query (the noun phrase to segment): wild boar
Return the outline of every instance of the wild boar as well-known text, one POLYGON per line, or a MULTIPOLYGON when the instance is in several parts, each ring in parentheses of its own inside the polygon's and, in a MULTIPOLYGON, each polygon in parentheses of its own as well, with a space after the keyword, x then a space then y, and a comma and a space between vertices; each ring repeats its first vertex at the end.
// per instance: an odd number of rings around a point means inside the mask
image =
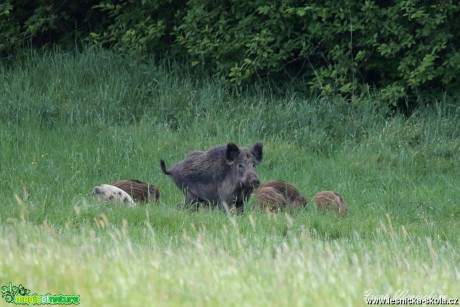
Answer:
POLYGON ((259 188, 255 195, 256 199, 254 204, 251 208, 255 211, 259 211, 261 210, 269 212, 279 211, 282 208, 286 208, 286 200, 284 196, 276 189, 272 187, 265 187, 263 188, 259 188))
POLYGON ((314 200, 316 204, 318 209, 323 210, 327 210, 339 213, 340 215, 344 216, 348 213, 348 209, 344 199, 339 193, 332 191, 323 191, 318 193, 314 196, 314 200))
POLYGON ((271 180, 261 185, 258 190, 256 194, 256 201, 254 207, 255 210, 264 209, 270 211, 277 211, 285 209, 291 209, 305 207, 307 206, 307 201, 305 198, 294 185, 281 180, 271 180))
POLYGON ((158 202, 160 197, 160 193, 158 189, 152 184, 146 183, 136 179, 132 179, 128 180, 122 180, 116 181, 111 183, 111 185, 115 186, 121 189, 127 193, 132 197, 134 201, 145 203, 150 202, 148 201, 158 202))
POLYGON ((95 199, 108 202, 120 202, 126 204, 133 204, 133 200, 129 194, 117 187, 107 184, 102 184, 93 188, 92 195, 95 199))
POLYGON ((256 174, 256 166, 262 161, 263 155, 263 144, 257 143, 250 148, 239 148, 235 143, 229 143, 226 145, 220 145, 203 152, 199 151, 192 152, 182 161, 167 169, 164 159, 159 162, 163 173, 170 176, 178 188, 182 190, 186 197, 186 205, 193 205, 198 203, 202 203, 210 205, 216 205, 220 208, 224 209, 228 212, 234 208, 238 212, 244 211, 244 204, 249 198, 254 189, 260 186, 260 182, 256 174))

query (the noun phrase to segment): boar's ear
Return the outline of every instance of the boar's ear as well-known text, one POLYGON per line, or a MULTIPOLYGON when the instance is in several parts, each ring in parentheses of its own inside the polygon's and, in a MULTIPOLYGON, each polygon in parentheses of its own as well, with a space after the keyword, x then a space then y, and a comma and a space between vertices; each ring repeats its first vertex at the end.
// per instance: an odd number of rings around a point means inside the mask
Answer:
POLYGON ((228 143, 227 145, 226 152, 226 156, 227 162, 231 164, 232 163, 236 160, 240 153, 240 150, 236 144, 232 143, 228 143))
POLYGON ((257 163, 259 163, 262 161, 263 157, 263 144, 261 143, 256 143, 251 149, 251 153, 252 153, 257 163))

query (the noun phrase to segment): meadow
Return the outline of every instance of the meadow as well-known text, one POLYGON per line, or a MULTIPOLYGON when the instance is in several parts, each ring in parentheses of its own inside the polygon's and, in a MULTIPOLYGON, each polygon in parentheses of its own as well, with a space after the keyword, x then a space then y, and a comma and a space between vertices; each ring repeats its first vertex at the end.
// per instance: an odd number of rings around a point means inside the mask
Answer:
POLYGON ((178 63, 149 60, 138 61, 106 51, 89 49, 79 53, 52 52, 44 53, 25 52, 9 63, 0 63, 0 275, 1 286, 21 284, 35 294, 80 295, 81 306, 365 306, 367 297, 459 297, 460 267, 460 103, 453 98, 442 97, 418 108, 408 117, 377 107, 378 94, 352 101, 304 95, 288 88, 281 93, 263 86, 235 89, 178 63), (177 207, 185 199, 169 178, 161 173, 158 162, 163 158, 170 165, 184 158, 187 153, 227 142, 248 146, 261 141, 264 145, 264 160, 258 167, 258 175, 262 182, 280 178, 296 185, 310 202, 306 209, 274 213, 252 212, 250 199, 244 214, 228 215, 218 210, 192 212, 177 207), (161 191, 161 203, 133 207, 95 202, 90 195, 94 185, 132 178, 154 183, 161 191), (314 193, 324 190, 339 191, 344 197, 350 210, 346 218, 318 211, 313 202, 314 193))

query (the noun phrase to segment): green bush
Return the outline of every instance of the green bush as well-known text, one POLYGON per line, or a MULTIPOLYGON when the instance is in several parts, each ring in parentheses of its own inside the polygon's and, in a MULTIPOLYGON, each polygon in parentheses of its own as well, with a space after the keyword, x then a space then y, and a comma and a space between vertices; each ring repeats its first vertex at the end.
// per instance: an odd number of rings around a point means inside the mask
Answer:
POLYGON ((60 0, 44 1, 8 0, 0 5, 0 54, 12 54, 19 46, 30 45, 36 46, 49 45, 73 46, 85 42, 110 48, 141 57, 153 54, 163 59, 166 55, 179 59, 188 59, 195 66, 202 66, 234 84, 249 84, 258 79, 267 79, 284 84, 293 82, 304 89, 325 95, 340 95, 346 97, 358 97, 378 89, 384 105, 394 105, 426 93, 456 93, 460 87, 460 26, 456 19, 460 12, 460 4, 454 1, 404 1, 310 0, 306 1, 288 0, 268 3, 263 1, 207 1, 189 0, 183 3, 177 0, 127 1, 110 0, 70 2, 60 0))
POLYGON ((18 36, 19 32, 19 27, 18 23, 14 21, 12 14, 13 7, 10 2, 11 1, 6 0, 4 3, 0 3, 0 55, 5 54, 13 50, 15 46, 17 46, 19 42, 18 36))
POLYGON ((172 36, 173 28, 176 24, 184 5, 183 1, 172 0, 164 1, 157 0, 147 1, 127 1, 107 0, 101 2, 93 7, 93 9, 99 11, 105 15, 107 19, 100 28, 100 31, 92 31, 90 34, 91 41, 96 44, 117 49, 123 52, 133 53, 139 56, 144 56, 150 53, 157 53, 162 55, 167 52, 171 52, 175 55, 178 55, 174 37, 172 36))
POLYGON ((92 11, 91 6, 92 0, 74 1, 50 0, 8 0, 0 5, 0 55, 5 56, 9 56, 14 55, 17 50, 24 47, 32 47, 39 48, 45 46, 51 47, 56 45, 66 48, 78 46, 84 41, 93 27, 97 27, 103 16, 99 16, 92 11))
POLYGON ((237 1, 223 2, 189 0, 184 21, 179 27, 178 39, 196 59, 195 63, 213 64, 220 74, 235 82, 240 83, 251 78, 281 71, 284 79, 294 74, 309 80, 309 85, 323 94, 339 93, 346 96, 366 93, 369 87, 381 89, 385 100, 395 103, 401 97, 429 89, 448 91, 458 89, 460 68, 459 37, 459 27, 456 21, 460 8, 460 4, 452 1, 435 2, 431 1, 312 1, 302 2, 293 0, 273 3, 237 1))

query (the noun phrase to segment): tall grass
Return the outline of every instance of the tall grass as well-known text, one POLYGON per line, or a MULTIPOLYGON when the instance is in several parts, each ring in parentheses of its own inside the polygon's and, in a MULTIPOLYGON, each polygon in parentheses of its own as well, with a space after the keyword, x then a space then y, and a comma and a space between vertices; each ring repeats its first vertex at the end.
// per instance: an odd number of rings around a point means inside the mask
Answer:
POLYGON ((398 290, 407 290, 412 294, 442 294, 458 297, 459 268, 460 164, 460 110, 457 102, 443 98, 419 109, 409 118, 374 109, 373 98, 357 102, 303 96, 292 91, 278 97, 262 87, 239 93, 175 63, 137 62, 106 51, 90 49, 80 54, 52 53, 23 55, 12 64, 0 66, 0 192, 3 200, 0 209, 0 250, 4 251, 0 265, 0 281, 22 284, 37 293, 80 294, 83 306, 105 304, 142 306, 149 303, 156 305, 307 305, 330 304, 354 306, 364 304, 364 293, 371 288, 374 294, 391 295, 398 290), (246 212, 230 217, 219 211, 190 212, 177 207, 183 200, 182 194, 159 169, 159 159, 175 164, 192 150, 201 150, 230 141, 247 146, 259 141, 264 142, 264 160, 257 171, 262 181, 278 178, 294 183, 310 201, 308 209, 272 214, 246 212), (91 200, 90 191, 95 185, 129 177, 155 183, 161 191, 161 204, 128 208, 101 204, 91 200), (351 211, 346 218, 318 212, 312 202, 313 195, 322 190, 336 190, 344 196, 351 211))
POLYGON ((458 281, 460 277, 458 250, 449 243, 437 242, 428 238, 414 238, 397 230, 393 233, 383 225, 372 239, 365 239, 356 234, 349 238, 331 241, 322 239, 307 231, 268 243, 252 243, 251 235, 267 240, 270 232, 258 230, 258 222, 253 224, 254 229, 244 234, 226 222, 213 229, 201 228, 195 235, 185 231, 172 234, 169 243, 159 239, 161 231, 146 225, 144 234, 132 234, 131 229, 137 227, 126 223, 121 227, 101 218, 99 222, 76 231, 65 228, 60 230, 47 224, 33 226, 25 221, 2 228, 0 247, 5 251, 2 256, 2 280, 8 280, 25 285, 40 294, 50 293, 79 294, 83 306, 107 304, 115 306, 132 305, 184 305, 277 306, 284 305, 307 306, 331 304, 353 306, 364 305, 364 294, 371 290, 375 295, 393 295, 399 290, 407 290, 413 295, 445 295, 451 297, 458 296, 458 281), (141 242, 134 243, 133 237, 141 238, 141 242), (11 231, 20 228, 21 232, 11 231))

